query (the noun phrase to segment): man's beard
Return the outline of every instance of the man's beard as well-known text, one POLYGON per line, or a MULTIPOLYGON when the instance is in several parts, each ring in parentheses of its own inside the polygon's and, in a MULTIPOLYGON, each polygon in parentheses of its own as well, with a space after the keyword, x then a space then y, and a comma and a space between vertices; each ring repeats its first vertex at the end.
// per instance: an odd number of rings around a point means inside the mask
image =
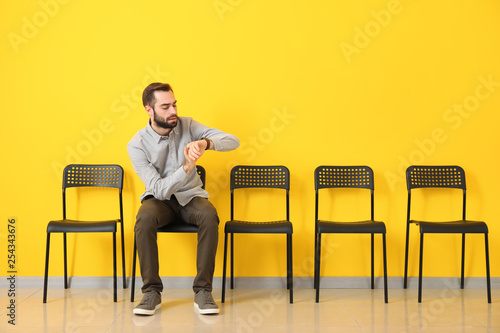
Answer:
POLYGON ((167 122, 172 118, 177 118, 177 116, 171 116, 165 119, 158 116, 153 108, 154 117, 154 121, 156 125, 162 128, 167 129, 175 128, 177 124, 177 120, 174 121, 176 122, 171 123, 167 122))

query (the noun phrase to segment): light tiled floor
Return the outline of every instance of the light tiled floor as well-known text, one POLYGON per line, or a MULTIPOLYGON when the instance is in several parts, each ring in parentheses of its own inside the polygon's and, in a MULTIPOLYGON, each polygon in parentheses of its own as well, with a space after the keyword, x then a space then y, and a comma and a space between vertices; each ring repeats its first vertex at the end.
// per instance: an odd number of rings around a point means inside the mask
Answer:
POLYGON ((0 289, 0 332, 72 332, 76 333, 125 332, 286 332, 453 332, 500 332, 500 290, 492 289, 492 304, 487 303, 485 290, 477 289, 466 290, 452 289, 424 289, 422 304, 417 304, 417 290, 389 289, 389 304, 383 303, 383 289, 322 289, 320 303, 314 303, 314 289, 294 289, 294 304, 289 304, 287 291, 278 289, 236 289, 227 291, 225 304, 220 303, 221 289, 216 289, 213 294, 222 312, 218 315, 199 316, 193 309, 193 292, 189 289, 167 289, 163 292, 161 311, 153 316, 137 316, 131 313, 142 296, 138 290, 135 303, 130 302, 130 290, 119 290, 117 303, 112 302, 112 291, 107 289, 60 289, 50 288, 46 305, 42 303, 42 289, 17 289, 15 326, 10 325, 7 306, 10 300, 5 289, 0 289))

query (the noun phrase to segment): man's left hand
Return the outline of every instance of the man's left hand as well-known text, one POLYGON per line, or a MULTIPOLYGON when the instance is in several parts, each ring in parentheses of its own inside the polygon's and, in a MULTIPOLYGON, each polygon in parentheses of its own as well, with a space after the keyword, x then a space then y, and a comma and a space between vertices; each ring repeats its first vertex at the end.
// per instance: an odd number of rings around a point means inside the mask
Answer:
POLYGON ((189 143, 186 147, 188 156, 192 161, 196 162, 203 154, 207 147, 207 142, 204 140, 197 140, 199 141, 194 141, 189 143))

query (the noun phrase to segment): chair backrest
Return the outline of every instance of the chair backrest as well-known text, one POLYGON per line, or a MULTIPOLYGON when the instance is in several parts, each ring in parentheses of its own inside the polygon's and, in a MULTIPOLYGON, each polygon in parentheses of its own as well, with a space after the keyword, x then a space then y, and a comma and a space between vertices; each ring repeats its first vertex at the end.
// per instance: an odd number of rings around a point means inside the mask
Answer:
POLYGON ((316 204, 315 211, 316 221, 318 221, 319 207, 319 190, 327 188, 358 188, 370 190, 371 212, 371 219, 374 220, 374 181, 373 170, 367 166, 320 166, 315 169, 315 180, 316 204))
POLYGON ((123 187, 123 170, 121 166, 117 165, 94 165, 72 164, 64 167, 63 178, 63 189, 71 187, 112 187, 122 189, 123 187))
POLYGON ((251 188, 273 188, 286 190, 286 219, 289 220, 289 200, 290 174, 288 168, 284 166, 252 166, 238 165, 232 168, 230 178, 231 202, 231 221, 234 217, 234 189, 251 188))
POLYGON ((464 170, 458 166, 409 166, 406 171, 407 188, 410 190, 416 188, 426 188, 433 187, 466 189, 465 176, 464 170))
POLYGON ((408 198, 407 221, 409 222, 410 218, 411 196, 411 190, 421 188, 442 188, 461 189, 463 192, 463 219, 465 219, 466 197, 466 190, 465 171, 459 166, 454 165, 432 166, 421 166, 415 165, 407 168, 406 173, 406 178, 408 194, 408 198))
POLYGON ((367 166, 318 166, 315 171, 315 189, 328 188, 348 187, 353 188, 363 188, 372 190, 374 189, 373 172, 371 168, 367 166))
POLYGON ((197 165, 196 166, 197 172, 200 177, 201 180, 203 185, 202 186, 203 189, 205 189, 206 173, 204 167, 197 165))
POLYGON ((72 164, 65 167, 63 173, 63 219, 66 219, 66 188, 79 187, 107 187, 116 188, 119 190, 120 212, 120 218, 123 222, 123 210, 122 195, 124 172, 121 166, 113 164, 72 164))

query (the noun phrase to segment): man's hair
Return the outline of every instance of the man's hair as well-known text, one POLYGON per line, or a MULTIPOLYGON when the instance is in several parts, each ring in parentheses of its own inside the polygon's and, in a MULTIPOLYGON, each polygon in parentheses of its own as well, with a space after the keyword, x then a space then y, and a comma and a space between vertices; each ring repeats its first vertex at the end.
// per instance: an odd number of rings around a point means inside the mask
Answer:
POLYGON ((149 105, 149 106, 153 107, 156 102, 155 93, 155 91, 167 91, 165 92, 172 91, 173 93, 173 90, 169 84, 165 83, 156 82, 150 84, 144 89, 142 97, 144 107, 145 106, 149 105))

